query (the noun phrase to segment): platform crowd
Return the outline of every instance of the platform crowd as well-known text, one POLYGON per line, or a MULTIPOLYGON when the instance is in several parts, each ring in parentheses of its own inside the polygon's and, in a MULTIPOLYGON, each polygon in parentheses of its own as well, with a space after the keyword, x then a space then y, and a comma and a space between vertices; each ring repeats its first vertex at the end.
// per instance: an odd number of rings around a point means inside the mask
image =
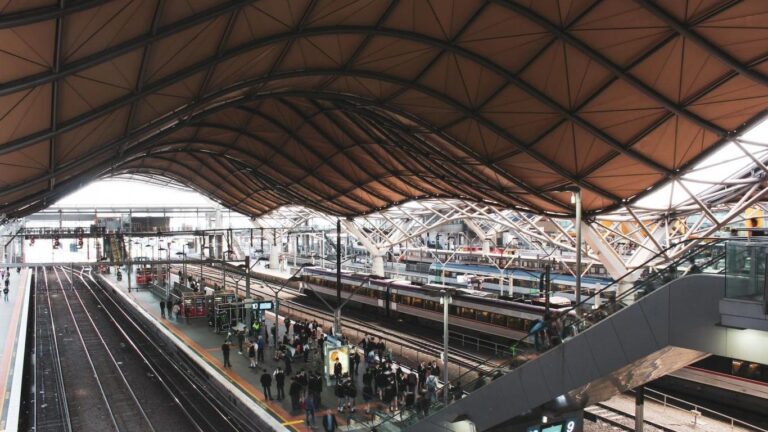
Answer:
POLYGON ((274 349, 270 349, 270 336, 273 342, 279 333, 275 323, 268 330, 264 323, 257 323, 248 331, 229 331, 222 347, 225 367, 231 367, 230 350, 236 348, 239 355, 248 359, 250 368, 258 375, 265 399, 281 401, 287 396, 291 399, 291 410, 293 414, 304 412, 306 425, 316 427, 315 413, 322 408, 326 410, 319 422, 326 430, 335 430, 336 418, 332 406, 338 414, 346 413, 349 419, 357 412, 357 404, 362 401, 366 420, 370 420, 376 410, 384 413, 407 412, 427 416, 431 403, 437 400, 440 369, 437 361, 421 362, 416 369, 409 369, 394 361, 383 339, 367 335, 355 345, 343 335, 339 339, 343 346, 349 346, 349 367, 346 372, 338 358, 333 366, 330 381, 336 401, 323 401, 322 396, 324 384, 323 371, 324 366, 323 347, 328 338, 318 321, 294 321, 286 317, 284 321, 285 331, 274 349), (264 360, 268 349, 272 352, 271 359, 276 366, 270 370, 264 360), (363 388, 358 388, 360 381, 363 388))

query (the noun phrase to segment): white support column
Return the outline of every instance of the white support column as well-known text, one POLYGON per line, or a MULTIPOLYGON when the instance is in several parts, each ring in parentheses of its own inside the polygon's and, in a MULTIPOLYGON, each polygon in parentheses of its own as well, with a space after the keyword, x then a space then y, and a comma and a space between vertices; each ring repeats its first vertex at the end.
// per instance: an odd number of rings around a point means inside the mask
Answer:
POLYGON ((582 223, 582 231, 584 235, 584 239, 587 244, 594 252, 599 261, 603 264, 611 277, 617 279, 626 274, 629 270, 621 258, 617 253, 603 238, 594 228, 591 224, 582 223))
POLYGON ((372 262, 372 274, 379 276, 385 276, 384 265, 384 253, 375 253, 379 250, 371 252, 372 262))
POLYGON ((464 220, 465 224, 480 238, 482 239, 482 253, 486 254, 490 253, 490 249, 491 245, 494 241, 494 233, 487 233, 473 220, 468 218, 464 220))
POLYGON ((372 274, 380 276, 385 276, 384 267, 384 257, 388 249, 379 247, 372 242, 358 227, 353 221, 343 220, 341 222, 345 230, 359 240, 367 250, 371 256, 372 262, 372 274))
POLYGON ((270 251, 270 255, 269 259, 270 269, 278 270, 279 268, 279 258, 280 252, 278 248, 274 246, 273 246, 270 251))

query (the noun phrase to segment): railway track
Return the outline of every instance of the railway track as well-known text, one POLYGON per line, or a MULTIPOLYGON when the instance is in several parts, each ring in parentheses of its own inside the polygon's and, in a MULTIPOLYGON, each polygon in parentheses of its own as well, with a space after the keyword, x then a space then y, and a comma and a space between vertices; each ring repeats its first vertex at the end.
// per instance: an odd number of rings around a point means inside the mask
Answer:
MULTIPOLYGON (((585 420, 604 423, 622 430, 630 432, 635 430, 635 416, 601 403, 584 408, 584 416, 585 420)), ((644 423, 644 431, 649 432, 679 432, 647 420, 644 423)))
POLYGON ((154 431, 177 430, 204 431, 239 430, 263 430, 257 419, 249 419, 247 414, 233 409, 227 405, 228 399, 206 383, 208 378, 166 347, 154 340, 140 322, 123 309, 91 276, 89 271, 66 269, 61 267, 48 272, 47 278, 59 288, 45 290, 50 306, 51 323, 59 334, 58 347, 66 346, 60 354, 64 372, 62 382, 66 392, 65 404, 69 407, 71 427, 58 427, 46 430, 109 431, 154 431))
POLYGON ((46 432, 71 431, 72 427, 67 402, 67 397, 61 365, 57 337, 57 329, 52 318, 52 309, 50 295, 48 295, 48 280, 44 268, 39 267, 35 269, 35 287, 34 298, 35 314, 34 329, 35 363, 33 379, 33 385, 35 389, 32 407, 32 423, 36 432, 46 432))
POLYGON ((80 293, 80 289, 76 289, 75 284, 65 270, 54 268, 54 274, 62 288, 61 293, 71 320, 72 328, 83 348, 84 360, 95 378, 99 393, 104 400, 109 424, 111 430, 124 431, 134 430, 155 431, 146 411, 136 396, 133 386, 139 384, 128 380, 123 369, 122 362, 118 362, 113 353, 115 346, 110 347, 100 329, 104 323, 100 317, 95 317, 88 311, 80 293), (71 288, 66 290, 65 283, 71 288), (63 273, 63 279, 59 273, 63 273))
MULTIPOLYGON (((372 323, 347 316, 342 319, 344 327, 348 329, 353 329, 359 333, 372 335, 383 338, 389 345, 394 344, 411 351, 424 355, 423 360, 429 360, 440 359, 442 352, 442 341, 409 335, 401 331, 384 328, 387 323, 382 322, 372 323)), ((454 348, 449 348, 449 365, 458 366, 465 370, 472 370, 477 369, 486 373, 490 372, 498 365, 486 358, 454 348)), ((288 294, 296 295, 295 291, 284 291, 279 296, 282 311, 285 306, 290 310, 303 314, 305 318, 314 319, 327 322, 333 322, 333 317, 331 313, 323 309, 302 303, 288 297, 288 294)), ((257 277, 251 277, 251 290, 262 295, 267 299, 273 298, 275 293, 263 286, 257 277)), ((205 266, 202 274, 208 280, 218 283, 222 283, 221 270, 205 266)), ((236 279, 231 276, 234 272, 227 270, 227 285, 235 285, 236 279)), ((182 266, 172 266, 172 271, 178 271, 182 266)))

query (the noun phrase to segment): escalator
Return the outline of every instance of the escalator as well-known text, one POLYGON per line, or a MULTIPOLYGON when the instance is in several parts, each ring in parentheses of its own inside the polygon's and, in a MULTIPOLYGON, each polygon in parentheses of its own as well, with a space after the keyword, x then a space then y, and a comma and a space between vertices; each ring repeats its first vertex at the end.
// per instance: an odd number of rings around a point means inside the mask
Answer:
MULTIPOLYGON (((381 417, 378 430, 412 430, 425 431, 465 430, 468 423, 478 430, 525 431, 544 417, 552 419, 572 413, 670 373, 711 354, 715 354, 768 364, 768 350, 751 349, 756 346, 768 346, 768 332, 721 327, 719 305, 726 293, 726 239, 711 239, 683 246, 684 253, 666 267, 648 272, 649 262, 595 294, 611 289, 616 291, 615 299, 589 311, 583 309, 589 299, 574 307, 581 315, 570 314, 558 319, 569 338, 543 353, 520 353, 509 360, 506 373, 483 386, 476 380, 468 380, 469 372, 453 380, 451 385, 474 391, 447 406, 435 402, 429 416, 422 418, 410 412, 381 417)), ((533 336, 529 334, 521 342, 530 343, 533 336)))

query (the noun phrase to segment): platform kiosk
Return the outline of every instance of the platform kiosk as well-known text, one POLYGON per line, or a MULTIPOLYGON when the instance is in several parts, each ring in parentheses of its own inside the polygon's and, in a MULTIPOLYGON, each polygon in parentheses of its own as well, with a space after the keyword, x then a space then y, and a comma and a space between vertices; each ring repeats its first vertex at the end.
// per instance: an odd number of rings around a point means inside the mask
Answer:
POLYGON ((328 386, 335 384, 334 378, 334 367, 337 360, 340 361, 342 368, 342 375, 350 372, 349 355, 349 346, 342 344, 342 342, 334 337, 329 335, 323 345, 324 365, 324 375, 328 386))
POLYGON ((195 293, 183 292, 181 297, 182 305, 182 316, 189 318, 207 317, 207 312, 206 298, 205 294, 199 293, 195 293))

